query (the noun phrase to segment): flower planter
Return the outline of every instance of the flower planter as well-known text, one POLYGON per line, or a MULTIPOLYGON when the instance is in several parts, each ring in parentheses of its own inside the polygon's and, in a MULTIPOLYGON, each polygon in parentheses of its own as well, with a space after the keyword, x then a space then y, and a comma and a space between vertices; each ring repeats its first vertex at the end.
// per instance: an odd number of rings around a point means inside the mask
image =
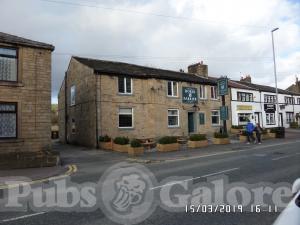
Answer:
POLYGON ((229 138, 213 138, 212 140, 213 144, 221 145, 230 144, 230 142, 229 138))
POLYGON ((112 142, 99 142, 100 144, 100 149, 108 150, 112 150, 113 148, 112 142))
POLYGON ((268 137, 271 138, 276 138, 276 133, 268 133, 268 137))
POLYGON ((189 139, 188 143, 188 147, 191 148, 199 148, 208 146, 208 140, 196 141, 190 141, 189 139))
POLYGON ((247 140, 247 136, 241 135, 239 135, 239 138, 240 142, 246 142, 247 140))
POLYGON ((113 143, 113 150, 119 152, 126 152, 127 154, 128 150, 128 148, 131 146, 129 144, 123 145, 121 145, 113 143))
POLYGON ((175 151, 179 150, 179 144, 177 143, 173 143, 171 144, 157 144, 157 148, 159 152, 166 152, 175 151))
POLYGON ((132 146, 128 147, 128 154, 131 156, 135 156, 142 155, 144 152, 144 147, 130 147, 132 146))
POLYGON ((231 128, 230 130, 231 134, 239 134, 242 129, 231 128))

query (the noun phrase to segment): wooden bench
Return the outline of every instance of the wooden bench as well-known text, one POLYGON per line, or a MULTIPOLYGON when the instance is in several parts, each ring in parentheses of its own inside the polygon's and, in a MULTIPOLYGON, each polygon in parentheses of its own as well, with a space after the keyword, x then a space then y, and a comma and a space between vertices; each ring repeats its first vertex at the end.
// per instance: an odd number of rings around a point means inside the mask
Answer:
POLYGON ((150 138, 148 139, 138 139, 141 143, 144 148, 150 149, 155 147, 156 145, 156 141, 154 139, 150 138))

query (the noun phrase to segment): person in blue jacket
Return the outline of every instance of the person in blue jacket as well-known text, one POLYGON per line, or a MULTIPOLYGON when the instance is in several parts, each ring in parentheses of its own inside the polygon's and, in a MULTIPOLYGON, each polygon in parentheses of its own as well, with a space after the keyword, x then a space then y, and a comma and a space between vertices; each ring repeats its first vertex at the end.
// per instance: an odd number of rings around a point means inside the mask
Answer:
POLYGON ((253 132, 255 128, 254 124, 249 120, 248 121, 246 126, 247 140, 248 140, 247 144, 251 144, 250 143, 252 140, 254 143, 255 139, 253 135, 253 132))

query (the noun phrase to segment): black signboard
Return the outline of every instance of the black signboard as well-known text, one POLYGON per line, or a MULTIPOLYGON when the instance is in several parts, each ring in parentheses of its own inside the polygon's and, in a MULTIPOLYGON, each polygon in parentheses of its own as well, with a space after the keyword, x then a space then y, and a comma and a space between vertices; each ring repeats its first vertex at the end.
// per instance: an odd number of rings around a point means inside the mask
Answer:
POLYGON ((274 104, 264 104, 264 109, 266 113, 275 113, 276 109, 276 105, 274 104))
POLYGON ((197 90, 196 88, 188 87, 183 87, 182 90, 182 102, 188 104, 194 104, 198 102, 197 90))

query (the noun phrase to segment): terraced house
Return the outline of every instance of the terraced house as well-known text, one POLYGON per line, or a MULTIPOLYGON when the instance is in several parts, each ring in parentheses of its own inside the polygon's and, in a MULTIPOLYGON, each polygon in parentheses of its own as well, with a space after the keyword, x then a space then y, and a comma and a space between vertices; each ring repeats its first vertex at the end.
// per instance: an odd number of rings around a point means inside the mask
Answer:
POLYGON ((50 150, 51 145, 51 141, 50 137, 51 133, 50 110, 51 104, 51 55, 54 48, 52 45, 30 40, 16 36, 0 32, 0 168, 15 167, 13 168, 44 166, 56 164, 56 157, 51 162, 45 151, 50 150))
POLYGON ((217 93, 216 80, 208 78, 208 67, 201 62, 188 67, 188 73, 146 67, 124 63, 77 57, 72 57, 67 70, 58 96, 60 141, 88 146, 98 146, 98 136, 108 135, 113 138, 119 136, 125 136, 142 139, 156 138, 167 135, 178 136, 186 136, 192 133, 204 133, 211 134, 220 129, 220 110, 221 103, 217 93))

